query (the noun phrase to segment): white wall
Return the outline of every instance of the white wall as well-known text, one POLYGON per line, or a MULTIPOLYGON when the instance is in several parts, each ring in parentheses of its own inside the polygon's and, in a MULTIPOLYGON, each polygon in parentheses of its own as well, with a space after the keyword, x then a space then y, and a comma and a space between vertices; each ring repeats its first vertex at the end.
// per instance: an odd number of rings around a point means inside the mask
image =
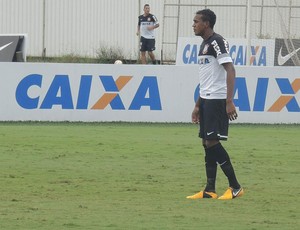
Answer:
MULTIPOLYGON (((157 122, 190 122, 190 116, 194 106, 194 102, 198 94, 198 67, 194 65, 176 66, 114 65, 77 64, 0 63, 1 74, 0 83, 0 121, 32 120, 45 121, 134 121, 157 122)), ((237 67, 236 89, 234 99, 239 115, 237 122, 242 123, 300 123, 300 67, 237 67)))
MULTIPOLYGON (((176 32, 179 27, 179 37, 188 37, 193 35, 192 25, 195 12, 204 8, 207 1, 208 7, 215 11, 217 15, 215 30, 226 38, 245 38, 246 12, 246 0, 212 0, 208 1, 198 0, 181 0, 180 19, 179 25, 172 19, 167 20, 163 24, 163 5, 164 1, 159 0, 63 0, 0 0, 0 34, 16 34, 23 33, 28 34, 28 56, 42 56, 44 43, 47 56, 59 56, 71 53, 84 56, 96 56, 98 49, 102 47, 120 47, 124 52, 127 58, 135 59, 138 54, 138 39, 135 35, 138 15, 143 13, 143 5, 148 2, 151 7, 151 12, 156 15, 161 25, 156 31, 157 35, 157 47, 156 54, 159 59, 162 46, 162 33, 165 29, 165 41, 177 42, 176 32), (43 5, 45 1, 45 15, 43 11, 43 5)), ((252 16, 251 37, 264 36, 264 38, 274 38, 283 36, 278 18, 278 13, 273 0, 251 0, 253 5, 252 16), (263 3, 267 6, 262 9, 259 5, 263 3)), ((295 38, 300 38, 300 1, 292 1, 293 8, 282 8, 283 19, 286 25, 290 22, 291 26, 286 26, 290 29, 290 34, 295 38)), ((174 46, 166 46, 164 53, 175 58, 176 51, 174 46)), ((168 7, 165 13, 169 15, 176 15, 177 7, 168 7)), ((288 6, 290 1, 278 0, 280 6, 288 6)), ((169 0, 168 3, 175 3, 179 1, 169 0)))

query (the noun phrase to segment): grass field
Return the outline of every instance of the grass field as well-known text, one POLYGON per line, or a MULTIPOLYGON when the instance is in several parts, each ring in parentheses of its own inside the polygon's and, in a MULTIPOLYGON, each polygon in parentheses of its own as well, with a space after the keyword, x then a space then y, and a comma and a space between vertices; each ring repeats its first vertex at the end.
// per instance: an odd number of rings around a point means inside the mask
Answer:
MULTIPOLYGON (((202 149, 197 134, 197 126, 190 124, 139 124, 117 123, 0 123, 0 229, 8 230, 27 229, 173 229, 298 229, 300 224, 299 215, 300 125, 231 125, 229 141, 222 143, 230 154, 239 180, 245 189, 245 196, 228 201, 206 199, 193 201, 185 198, 204 187, 205 177, 202 149)), ((217 184, 217 192, 221 195, 227 187, 227 180, 219 169, 217 184)))

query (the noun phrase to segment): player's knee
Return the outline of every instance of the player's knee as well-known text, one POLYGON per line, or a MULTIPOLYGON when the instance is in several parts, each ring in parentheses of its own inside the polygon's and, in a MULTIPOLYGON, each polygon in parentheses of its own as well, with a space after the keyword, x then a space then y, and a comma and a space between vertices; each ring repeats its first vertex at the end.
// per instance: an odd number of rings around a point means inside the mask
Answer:
POLYGON ((218 144, 219 142, 219 140, 205 140, 205 144, 207 148, 210 148, 218 144))

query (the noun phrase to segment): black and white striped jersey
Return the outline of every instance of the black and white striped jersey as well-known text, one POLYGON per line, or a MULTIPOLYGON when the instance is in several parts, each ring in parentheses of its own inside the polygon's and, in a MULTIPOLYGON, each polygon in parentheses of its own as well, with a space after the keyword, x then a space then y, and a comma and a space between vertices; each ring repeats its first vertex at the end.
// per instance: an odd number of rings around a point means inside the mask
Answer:
POLYGON ((220 35, 215 33, 206 40, 203 40, 198 54, 200 86, 200 97, 208 99, 226 99, 227 95, 226 72, 222 64, 225 63, 232 62, 232 59, 229 54, 229 43, 220 35))
POLYGON ((141 14, 138 18, 138 24, 140 27, 140 35, 145 38, 150 39, 154 39, 155 37, 155 35, 154 30, 148 30, 147 27, 149 26, 153 26, 159 23, 158 22, 157 18, 152 14, 150 14, 146 16, 142 15, 141 14))

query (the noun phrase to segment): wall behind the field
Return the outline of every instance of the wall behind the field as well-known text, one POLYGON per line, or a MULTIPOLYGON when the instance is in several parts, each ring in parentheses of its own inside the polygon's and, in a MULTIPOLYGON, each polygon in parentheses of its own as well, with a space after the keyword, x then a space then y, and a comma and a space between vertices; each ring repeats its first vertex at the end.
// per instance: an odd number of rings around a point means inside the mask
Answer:
MULTIPOLYGON (((137 17, 143 13, 143 7, 145 3, 149 3, 153 14, 157 16, 161 26, 156 31, 157 39, 156 54, 159 59, 163 41, 162 35, 164 30, 164 42, 170 41, 177 42, 177 27, 179 31, 178 36, 183 37, 193 36, 192 24, 195 12, 206 7, 215 11, 217 15, 216 31, 227 38, 246 38, 246 28, 247 0, 233 0, 229 1, 219 0, 202 1, 198 0, 181 0, 181 6, 179 12, 179 24, 177 25, 176 18, 164 20, 164 1, 160 0, 61 0, 0 0, 0 34, 7 34, 11 33, 16 34, 23 33, 28 34, 27 56, 41 56, 45 50, 46 56, 60 56, 68 54, 95 57, 100 48, 121 48, 127 58, 136 59, 139 52, 139 43, 136 35, 137 17)), ((279 17, 273 0, 252 0, 252 19, 251 38, 273 38, 282 36, 280 24, 276 21, 279 17), (263 8, 259 7, 264 4, 263 8)), ((300 1, 292 1, 293 6, 288 6, 291 1, 277 0, 282 7, 282 15, 286 24, 291 23, 291 26, 287 26, 291 35, 295 38, 299 38, 300 8, 300 1)), ((177 16, 178 10, 176 6, 166 6, 165 15, 177 16)), ((164 54, 176 56, 176 46, 165 46, 164 54)), ((167 3, 177 3, 180 1, 168 0, 167 3)))
MULTIPOLYGON (((28 40, 27 55, 32 56, 42 56, 45 48, 46 56, 60 56, 70 54, 95 57, 100 49, 105 48, 118 48, 122 49, 127 58, 136 58, 139 52, 138 47, 139 43, 136 34, 138 16, 143 13, 143 5, 148 2, 151 6, 151 10, 160 20, 161 16, 162 1, 158 1, 116 0, 50 0, 28 0, 24 1, 16 0, 0 0, 0 34, 23 33, 28 33, 28 40)), ((157 40, 160 40, 159 29, 158 34, 157 40)), ((160 49, 160 43, 158 42, 158 49, 160 49)))

